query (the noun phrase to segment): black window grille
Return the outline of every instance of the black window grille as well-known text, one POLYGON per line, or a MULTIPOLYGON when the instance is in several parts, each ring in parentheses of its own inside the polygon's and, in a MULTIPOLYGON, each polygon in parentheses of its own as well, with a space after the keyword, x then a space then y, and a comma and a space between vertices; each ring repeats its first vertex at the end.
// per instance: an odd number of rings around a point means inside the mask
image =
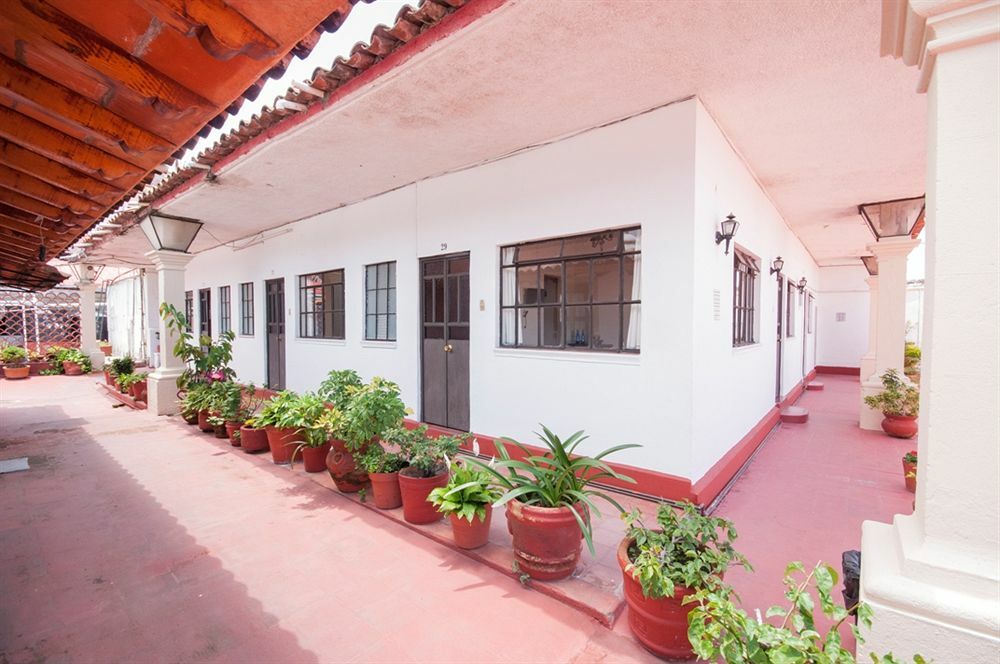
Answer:
POLYGON ((305 338, 334 339, 345 339, 344 269, 330 271, 299 276, 300 307, 299 336, 305 338))
POLYGON ((254 285, 252 282, 240 283, 240 334, 250 336, 254 335, 254 285))
POLYGON ((365 340, 396 341, 396 261, 374 264, 366 266, 365 335, 365 340))
POLYGON ((733 286, 733 347, 739 347, 757 343, 757 314, 758 282, 760 269, 758 259, 736 247, 734 253, 733 286))

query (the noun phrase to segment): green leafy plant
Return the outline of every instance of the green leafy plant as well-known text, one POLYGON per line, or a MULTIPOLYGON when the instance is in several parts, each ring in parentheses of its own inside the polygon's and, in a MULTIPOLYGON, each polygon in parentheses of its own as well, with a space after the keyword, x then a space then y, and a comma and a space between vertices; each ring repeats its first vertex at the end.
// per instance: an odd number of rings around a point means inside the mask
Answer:
POLYGON ((495 505, 500 506, 515 499, 529 505, 554 508, 569 507, 580 528, 591 554, 595 553, 592 532, 591 513, 602 516, 594 502, 594 498, 601 498, 620 512, 624 512, 620 504, 605 493, 593 488, 594 483, 607 478, 634 484, 634 479, 618 473, 602 460, 614 452, 641 446, 634 444, 623 444, 611 447, 594 456, 574 456, 575 449, 588 438, 579 430, 564 441, 542 425, 543 434, 536 434, 549 450, 539 456, 520 443, 509 438, 495 441, 499 460, 487 465, 474 460, 482 469, 492 474, 505 492, 495 505), (507 442, 520 449, 524 460, 512 458, 506 447, 507 442), (584 510, 574 509, 579 504, 586 506, 584 510))
POLYGON ((271 426, 281 429, 291 429, 301 432, 310 446, 320 446, 330 438, 329 427, 338 428, 339 412, 333 414, 327 413, 328 409, 324 400, 317 393, 308 393, 301 395, 291 391, 282 391, 266 402, 255 419, 258 427, 271 426))
POLYGON ((408 465, 407 458, 399 451, 391 451, 378 444, 368 445, 365 450, 355 456, 356 463, 367 473, 392 473, 400 471, 408 465))
POLYGON ((89 356, 85 354, 78 348, 65 349, 58 354, 58 362, 70 362, 80 366, 84 373, 90 373, 92 370, 92 364, 89 356))
POLYGON ((19 366, 25 364, 28 359, 28 353, 24 348, 12 345, 4 346, 0 352, 0 359, 4 364, 12 366, 19 366))
POLYGON ((919 373, 920 369, 920 364, 922 356, 921 348, 912 342, 906 342, 904 352, 904 374, 909 375, 919 373))
POLYGON ((387 431, 400 425, 407 411, 400 395, 398 384, 376 376, 371 382, 359 388, 347 387, 350 398, 343 412, 344 418, 342 430, 343 438, 349 451, 355 452, 360 450, 371 441, 376 438, 384 437, 387 431))
POLYGON ((916 450, 910 450, 910 451, 903 455, 903 461, 907 463, 918 464, 918 458, 916 450))
POLYGON ((919 412, 919 390, 913 386, 905 384, 895 369, 888 369, 881 377, 883 391, 874 395, 867 396, 863 399, 869 407, 882 412, 886 415, 916 417, 919 412))
POLYGON ((69 348, 57 345, 47 346, 45 351, 45 355, 48 360, 53 363, 57 363, 61 362, 60 358, 61 354, 70 349, 69 348))
MULTIPOLYGON (((827 564, 819 563, 807 574, 802 563, 794 562, 787 566, 784 579, 789 606, 773 606, 767 610, 766 619, 753 619, 737 606, 732 588, 722 583, 705 588, 685 599, 685 603, 695 603, 689 618, 689 640, 698 658, 709 661, 723 661, 732 664, 854 664, 855 658, 852 652, 843 646, 839 629, 849 618, 851 612, 834 602, 831 592, 838 580, 837 572, 827 564), (819 633, 814 615, 817 600, 822 614, 834 622, 825 634, 819 633), (766 620, 773 619, 777 624, 766 620)), ((872 611, 865 603, 856 606, 859 623, 869 627, 872 623, 872 611)), ((901 664, 891 653, 884 656, 872 655, 872 662, 887 664, 901 664)), ((863 643, 864 639, 858 627, 851 623, 850 627, 859 643, 863 643)), ((926 664, 918 654, 913 661, 919 664, 926 664)))
POLYGON ((133 373, 135 369, 135 364, 133 358, 128 355, 122 356, 122 357, 111 359, 109 372, 114 376, 133 373))
POLYGON ((444 487, 434 488, 428 496, 428 501, 437 506, 439 512, 446 515, 456 514, 460 518, 465 518, 471 523, 476 518, 484 522, 487 517, 487 511, 499 498, 502 492, 495 486, 493 477, 489 473, 457 462, 452 465, 449 483, 444 487))
POLYGON ((398 447, 411 468, 406 474, 416 477, 431 477, 444 471, 447 467, 447 460, 455 455, 464 441, 471 437, 471 434, 463 434, 458 436, 442 435, 434 437, 427 436, 428 425, 420 425, 414 428, 407 428, 401 424, 384 432, 382 438, 389 444, 398 447))
POLYGON ((126 374, 121 374, 116 377, 116 381, 123 389, 128 390, 131 386, 144 381, 147 379, 147 373, 130 373, 126 374))
POLYGON ((236 334, 231 330, 221 333, 218 340, 213 340, 209 335, 203 335, 198 338, 196 343, 193 335, 189 330, 189 322, 184 314, 175 307, 167 303, 161 303, 159 312, 168 329, 177 335, 177 339, 172 350, 173 354, 184 361, 188 367, 177 380, 178 389, 184 390, 190 383, 229 380, 235 379, 235 372, 228 366, 232 359, 232 344, 236 334))
POLYGON ((363 387, 363 382, 356 371, 350 369, 330 371, 318 389, 318 393, 322 398, 331 403, 342 412, 346 411, 355 393, 363 387))
POLYGON ((627 526, 626 538, 633 541, 628 550, 629 562, 625 571, 638 581, 646 598, 674 597, 676 585, 697 590, 717 584, 728 567, 737 563, 748 570, 752 569, 746 559, 733 548, 732 544, 738 535, 732 522, 722 518, 703 515, 694 504, 684 501, 679 509, 663 503, 657 509, 657 529, 649 529, 642 522, 637 508, 622 516, 627 526))

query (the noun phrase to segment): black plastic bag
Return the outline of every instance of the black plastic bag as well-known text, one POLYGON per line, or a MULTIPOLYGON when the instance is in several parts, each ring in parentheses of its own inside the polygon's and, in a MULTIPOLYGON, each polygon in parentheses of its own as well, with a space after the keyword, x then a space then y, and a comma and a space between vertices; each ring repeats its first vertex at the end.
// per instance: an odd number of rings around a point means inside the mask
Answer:
POLYGON ((848 610, 850 614, 855 616, 855 622, 857 621, 856 608, 859 601, 860 587, 861 559, 861 552, 857 550, 849 550, 842 553, 842 567, 844 587, 843 591, 844 605, 848 610))

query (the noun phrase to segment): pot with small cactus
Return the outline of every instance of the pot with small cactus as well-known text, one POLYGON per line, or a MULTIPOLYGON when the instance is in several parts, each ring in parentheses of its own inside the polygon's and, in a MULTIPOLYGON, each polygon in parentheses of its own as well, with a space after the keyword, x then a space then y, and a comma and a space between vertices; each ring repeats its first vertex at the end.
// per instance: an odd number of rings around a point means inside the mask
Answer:
POLYGON ((449 519, 456 545, 463 549, 473 549, 482 547, 488 543, 494 502, 499 499, 501 492, 494 484, 492 475, 457 461, 452 464, 450 480, 447 485, 432 490, 428 498, 429 502, 436 506, 437 510, 449 519))
POLYGON ((884 417, 881 426, 886 433, 893 437, 908 439, 916 435, 918 431, 917 420, 919 412, 919 390, 915 387, 906 383, 895 369, 890 369, 881 375, 883 390, 875 395, 865 396, 864 401, 870 408, 881 411, 884 417))

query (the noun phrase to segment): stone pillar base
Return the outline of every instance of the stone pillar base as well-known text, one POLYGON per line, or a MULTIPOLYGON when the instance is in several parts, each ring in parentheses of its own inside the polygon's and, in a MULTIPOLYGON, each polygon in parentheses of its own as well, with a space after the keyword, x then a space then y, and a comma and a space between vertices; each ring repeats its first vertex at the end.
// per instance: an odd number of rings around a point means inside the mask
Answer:
POLYGON ((102 371, 106 360, 108 359, 100 349, 81 349, 83 353, 88 356, 91 362, 93 370, 98 372, 102 371))
POLYGON ((147 410, 157 415, 172 415, 178 413, 180 409, 177 399, 177 379, 183 373, 183 369, 157 369, 148 375, 147 382, 147 410))
POLYGON ((881 431, 881 423, 884 418, 882 412, 872 409, 864 401, 864 397, 877 394, 883 390, 881 382, 876 379, 875 381, 867 380, 862 383, 860 393, 859 418, 859 424, 862 429, 876 431, 881 431))
POLYGON ((997 598, 997 578, 989 578, 996 570, 983 569, 981 575, 969 569, 957 569, 958 565, 971 562, 968 551, 953 550, 942 541, 932 545, 920 543, 919 522, 912 516, 897 516, 893 525, 871 522, 863 523, 862 551, 861 599, 870 605, 874 613, 872 630, 866 630, 865 639, 879 647, 858 644, 857 661, 869 661, 869 651, 883 656, 890 651, 901 661, 911 662, 913 654, 921 654, 927 661, 948 662, 995 662, 1000 648, 1000 602, 997 598))
POLYGON ((876 369, 876 357, 874 351, 869 351, 860 359, 860 375, 863 381, 864 380, 875 373, 876 369))

